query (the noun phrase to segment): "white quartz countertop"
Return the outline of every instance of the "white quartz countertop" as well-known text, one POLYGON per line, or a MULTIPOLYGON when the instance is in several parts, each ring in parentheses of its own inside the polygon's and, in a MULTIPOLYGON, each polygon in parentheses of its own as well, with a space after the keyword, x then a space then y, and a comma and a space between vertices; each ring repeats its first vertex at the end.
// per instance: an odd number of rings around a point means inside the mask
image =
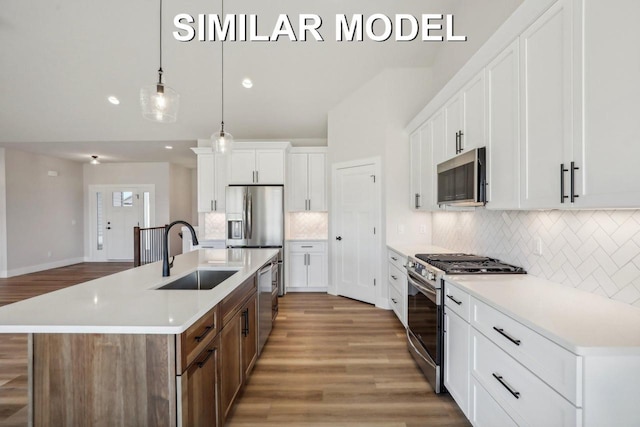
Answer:
POLYGON ((275 249, 200 249, 176 257, 170 277, 162 277, 162 263, 158 262, 142 266, 5 306, 0 308, 0 333, 108 333, 131 334, 178 334, 183 332, 253 274, 279 252, 275 249), (211 290, 158 290, 156 289, 197 269, 238 269, 238 272, 211 290))
POLYGON ((428 245, 410 244, 397 243, 393 244, 387 244, 387 247, 402 255, 406 256, 414 256, 417 254, 454 253, 455 251, 440 247, 436 246, 428 245))
POLYGON ((580 290, 564 286, 539 278, 528 275, 481 275, 473 276, 446 276, 445 280, 459 286, 473 296, 515 319, 559 345, 577 355, 600 355, 619 354, 640 355, 640 310, 629 305, 580 290))

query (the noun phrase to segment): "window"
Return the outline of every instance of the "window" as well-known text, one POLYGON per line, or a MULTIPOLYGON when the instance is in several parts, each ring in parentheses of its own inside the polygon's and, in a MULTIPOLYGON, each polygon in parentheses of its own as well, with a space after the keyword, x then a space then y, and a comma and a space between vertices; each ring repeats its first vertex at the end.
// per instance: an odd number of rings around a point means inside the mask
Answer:
POLYGON ((96 195, 97 197, 96 202, 97 212, 96 223, 97 227, 96 231, 97 243, 97 250, 103 250, 104 237, 103 232, 104 228, 103 227, 103 206, 102 193, 97 191, 96 195))
POLYGON ((113 193, 112 200, 113 207, 133 207, 133 192, 127 191, 122 192, 118 191, 113 193))

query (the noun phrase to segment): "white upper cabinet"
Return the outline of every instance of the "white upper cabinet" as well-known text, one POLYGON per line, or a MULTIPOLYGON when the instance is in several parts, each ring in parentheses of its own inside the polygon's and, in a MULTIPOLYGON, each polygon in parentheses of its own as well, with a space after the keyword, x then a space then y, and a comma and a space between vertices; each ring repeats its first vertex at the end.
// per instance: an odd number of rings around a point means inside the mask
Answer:
POLYGON ((195 148, 191 149, 197 154, 197 194, 198 198, 197 202, 198 208, 198 212, 225 212, 225 206, 226 168, 227 156, 214 154, 210 148, 195 148))
POLYGON ((285 150, 289 147, 289 143, 236 143, 236 147, 232 152, 230 158, 228 178, 229 184, 242 185, 260 184, 261 185, 283 185, 285 180, 285 150), (257 144, 261 148, 256 148, 257 144))
POLYGON ((487 150, 488 174, 488 200, 487 209, 515 209, 519 207, 519 139, 519 43, 517 39, 494 59, 486 68, 487 93, 488 139, 487 150))
POLYGON ((521 92, 521 161, 522 175, 521 208, 547 208, 570 207, 570 164, 572 157, 573 137, 572 70, 572 37, 572 15, 571 0, 559 0, 527 29, 520 37, 521 92))
POLYGON ((421 148, 420 152, 421 174, 420 180, 421 194, 421 210, 429 211, 433 209, 435 203, 434 198, 435 167, 433 155, 433 145, 432 122, 428 121, 425 125, 420 128, 420 142, 421 148))
POLYGON ((421 153, 420 134, 420 130, 416 130, 410 137, 409 145, 410 143, 410 205, 412 209, 420 210, 421 204, 421 176, 422 172, 421 163, 421 153))
POLYGON ((486 146, 485 139, 486 120, 485 109, 486 105, 485 98, 485 72, 483 70, 467 84, 463 90, 462 94, 464 103, 463 106, 463 112, 464 122, 463 133, 459 141, 459 148, 460 152, 466 151, 474 148, 486 146))
POLYGON ((289 170, 287 181, 288 205, 288 211, 326 211, 326 150, 319 151, 316 149, 293 148, 288 158, 289 170))
POLYGON ((640 2, 636 0, 613 0, 609 1, 588 1, 585 8, 584 49, 584 134, 582 140, 576 141, 574 159, 580 169, 575 172, 576 186, 581 195, 573 206, 580 208, 605 208, 640 207, 640 55, 637 50, 640 37, 640 28, 637 23, 637 18, 640 14, 640 2), (602 22, 614 23, 603 30, 602 22))
POLYGON ((449 159, 455 156, 461 152, 460 147, 460 140, 464 137, 463 124, 463 95, 461 91, 460 93, 453 97, 444 107, 445 119, 445 159, 449 159))

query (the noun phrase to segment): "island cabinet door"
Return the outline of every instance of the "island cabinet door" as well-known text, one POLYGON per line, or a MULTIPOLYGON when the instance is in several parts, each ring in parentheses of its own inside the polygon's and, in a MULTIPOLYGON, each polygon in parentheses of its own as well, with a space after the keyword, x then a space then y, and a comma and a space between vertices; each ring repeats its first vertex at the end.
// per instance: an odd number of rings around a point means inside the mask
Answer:
POLYGON ((220 337, 216 336, 198 356, 180 378, 182 393, 182 427, 210 427, 223 424, 220 419, 219 388, 220 362, 220 337))
POLYGON ((249 375, 255 364, 257 359, 258 330, 257 307, 257 299, 255 295, 243 306, 241 319, 243 323, 242 334, 242 363, 244 376, 245 380, 249 378, 249 375))
POLYGON ((242 330, 244 323, 242 313, 240 309, 225 326, 221 333, 220 360, 222 368, 220 378, 221 406, 223 422, 227 417, 240 390, 243 382, 242 351, 242 330))

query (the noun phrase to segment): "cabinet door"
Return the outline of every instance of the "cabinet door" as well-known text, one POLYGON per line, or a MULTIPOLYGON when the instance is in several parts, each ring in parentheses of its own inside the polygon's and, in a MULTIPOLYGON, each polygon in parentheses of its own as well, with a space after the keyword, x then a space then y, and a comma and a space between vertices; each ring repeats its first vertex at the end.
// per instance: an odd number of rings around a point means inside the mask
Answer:
POLYGON ((487 208, 494 209, 511 209, 519 207, 519 136, 519 45, 517 39, 491 62, 486 69, 487 87, 488 137, 489 141, 487 149, 488 161, 488 201, 487 208))
POLYGON ((327 279, 326 281, 327 272, 326 255, 323 253, 308 253, 307 258, 308 263, 307 270, 307 283, 308 287, 327 287, 327 279))
POLYGON ((572 16, 570 4, 571 0, 559 0, 520 36, 521 90, 522 97, 521 110, 521 121, 522 125, 521 142, 522 176, 521 207, 526 208, 555 208, 564 206, 569 207, 568 199, 561 205, 561 177, 564 173, 565 183, 564 195, 568 195, 569 174, 561 172, 560 165, 564 163, 567 170, 572 148, 572 94, 571 90, 572 54, 572 16))
POLYGON ((435 179, 432 148, 433 144, 432 131, 432 122, 428 121, 420 130, 420 155, 421 173, 420 177, 421 199, 421 203, 420 210, 429 211, 433 208, 434 202, 434 185, 435 179))
POLYGON ((238 150, 233 150, 231 154, 230 169, 228 176, 229 176, 229 184, 251 184, 255 183, 255 150, 240 149, 238 150))
POLYGON ((516 427, 517 425, 509 416, 505 410, 494 400, 486 389, 471 375, 469 413, 468 418, 475 427, 516 427))
POLYGON ((411 196, 410 205, 412 209, 419 209, 422 205, 421 180, 421 154, 420 135, 420 131, 416 130, 410 137, 410 192, 411 196))
POLYGON ((434 115, 430 121, 432 130, 432 153, 433 159, 432 159, 434 179, 433 196, 433 203, 432 210, 438 210, 437 197, 437 165, 445 160, 446 135, 445 122, 445 113, 443 108, 434 115))
POLYGON ((307 209, 308 191, 308 154, 293 153, 289 155, 290 173, 288 180, 287 191, 289 196, 288 211, 304 211, 307 209))
POLYGON ((257 183, 266 185, 273 184, 284 184, 284 150, 271 149, 267 150, 255 150, 256 176, 257 183))
POLYGON ((215 191, 214 166, 214 154, 198 154, 197 159, 197 184, 198 206, 198 212, 210 212, 214 209, 215 191))
POLYGON ((219 404, 219 369, 220 337, 218 336, 204 349, 182 376, 178 377, 181 382, 182 426, 209 427, 222 424, 218 422, 219 404))
POLYGON ((250 373, 254 366, 257 359, 258 337, 257 299, 258 298, 254 295, 244 306, 241 311, 241 319, 243 323, 242 332, 242 364, 245 381, 248 378, 250 373))
POLYGON ((458 405, 467 417, 469 416, 469 410, 468 406, 469 398, 469 377, 470 373, 469 366, 469 347, 470 325, 459 316, 447 308, 445 308, 445 332, 444 336, 445 340, 444 349, 445 358, 444 373, 444 382, 445 386, 458 405))
POLYGON ((292 252, 289 255, 288 265, 289 263, 289 282, 286 288, 307 287, 307 264, 306 266, 307 255, 306 253, 292 252))
POLYGON ((445 107, 445 159, 442 160, 450 159, 458 154, 456 151, 458 147, 456 134, 463 130, 463 98, 461 92, 449 101, 449 102, 445 107))
POLYGON ((463 90, 464 112, 464 129, 460 144, 460 148, 465 151, 478 147, 482 147, 486 145, 485 138, 486 119, 485 110, 486 106, 485 95, 485 74, 484 69, 476 77, 471 80, 463 90))
POLYGON ((242 332, 243 320, 241 317, 241 312, 237 312, 234 316, 225 326, 221 332, 220 355, 220 362, 223 367, 220 374, 221 416, 225 421, 243 382, 242 349, 242 332))
POLYGON ((222 155, 219 154, 215 155, 214 186, 214 192, 215 196, 214 203, 214 209, 218 212, 225 212, 225 189, 227 185, 227 164, 229 159, 229 155, 222 155))
POLYGON ((309 210, 314 211, 327 211, 326 200, 326 171, 325 154, 321 153, 312 153, 308 155, 308 188, 309 210))
POLYGON ((584 75, 585 97, 583 101, 585 131, 582 140, 576 138, 573 159, 580 169, 576 171, 576 192, 581 196, 575 202, 576 207, 602 208, 609 207, 640 207, 640 169, 637 164, 640 157, 640 125, 638 103, 640 99, 640 58, 637 47, 640 36, 640 29, 636 21, 640 13, 640 2, 632 0, 616 0, 604 2, 590 1, 584 9, 584 67, 586 71, 584 75), (617 22, 614 26, 602 32, 601 22, 617 22))

